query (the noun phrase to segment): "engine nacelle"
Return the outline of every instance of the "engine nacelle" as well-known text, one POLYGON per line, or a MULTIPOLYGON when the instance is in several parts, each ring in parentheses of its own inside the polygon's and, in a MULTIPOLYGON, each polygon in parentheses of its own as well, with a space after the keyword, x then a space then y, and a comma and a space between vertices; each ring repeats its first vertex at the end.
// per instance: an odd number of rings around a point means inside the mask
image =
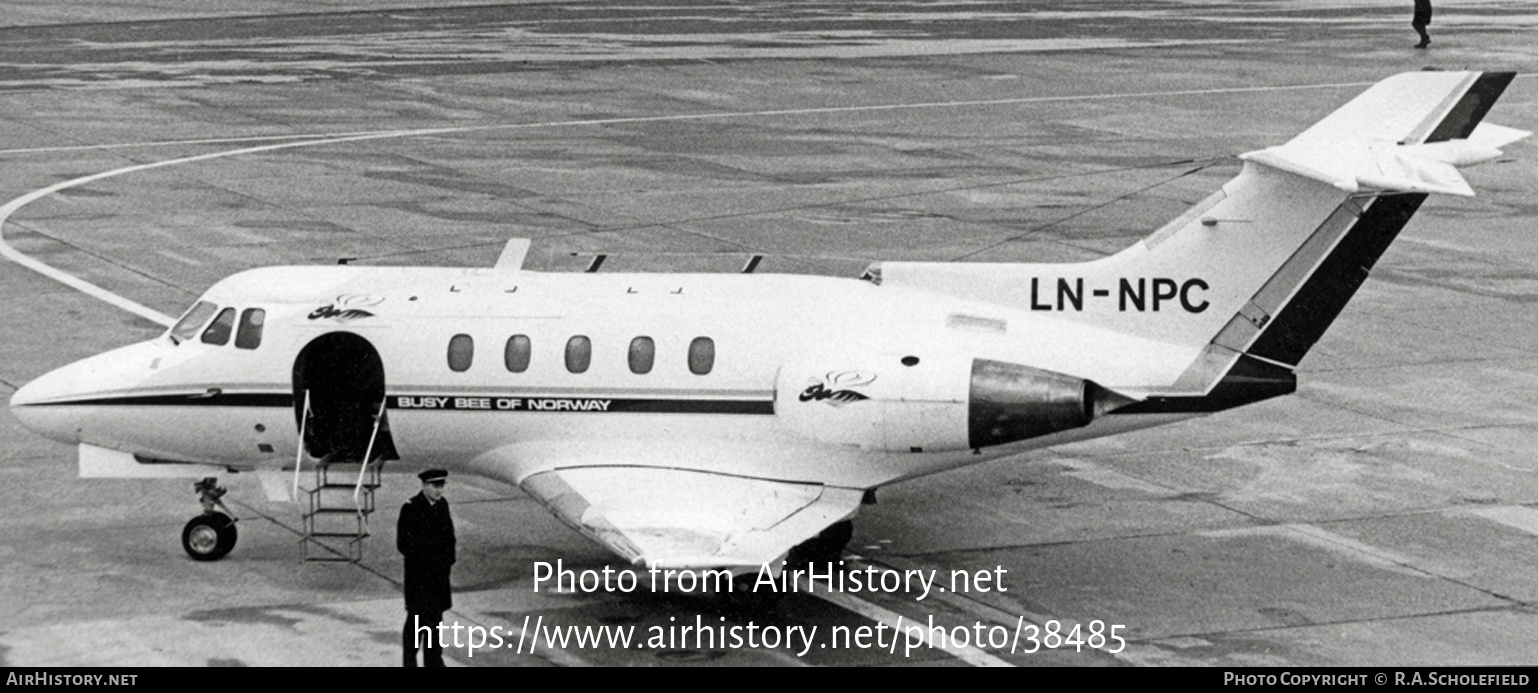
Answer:
POLYGON ((895 355, 873 355, 852 359, 833 359, 787 364, 781 368, 777 379, 775 413, 794 432, 821 442, 889 452, 936 452, 974 449, 1005 444, 1087 425, 1103 406, 1108 391, 1087 380, 1027 366, 967 357, 936 358, 895 355))

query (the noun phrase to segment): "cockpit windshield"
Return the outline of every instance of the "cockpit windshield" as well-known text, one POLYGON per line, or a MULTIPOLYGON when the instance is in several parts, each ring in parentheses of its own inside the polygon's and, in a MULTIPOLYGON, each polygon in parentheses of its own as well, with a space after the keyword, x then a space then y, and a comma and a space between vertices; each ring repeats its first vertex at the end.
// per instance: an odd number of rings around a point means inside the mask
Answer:
POLYGON ((207 301, 197 301, 171 329, 168 334, 174 344, 178 344, 192 339, 203 325, 217 311, 217 306, 207 301))

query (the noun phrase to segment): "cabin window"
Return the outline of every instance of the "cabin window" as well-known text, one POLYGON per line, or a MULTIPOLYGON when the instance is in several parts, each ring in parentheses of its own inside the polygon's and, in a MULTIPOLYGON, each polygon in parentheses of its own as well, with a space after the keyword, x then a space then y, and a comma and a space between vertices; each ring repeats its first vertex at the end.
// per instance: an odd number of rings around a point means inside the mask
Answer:
POLYGON ((169 333, 174 343, 178 344, 182 342, 191 340, 197 333, 198 329, 218 310, 216 305, 206 301, 197 301, 172 328, 169 333))
POLYGON ((262 336, 265 314, 263 309, 251 308, 242 312, 235 340, 235 347, 242 349, 255 349, 260 346, 262 336))
POLYGON ((705 337, 697 337, 690 343, 688 361, 690 371, 697 375, 704 375, 710 373, 713 368, 715 357, 715 347, 712 339, 705 337))
POLYGON ((637 374, 645 374, 650 372, 653 368, 655 356, 655 345, 652 338, 644 336, 633 338, 630 344, 628 360, 631 372, 637 374))
POLYGON ((572 373, 582 373, 589 369, 591 358, 591 343, 588 337, 579 335, 571 337, 568 341, 565 352, 565 364, 568 371, 572 373))
POLYGON ((505 365, 508 371, 516 373, 525 372, 529 367, 531 359, 531 342, 529 337, 525 335, 513 335, 506 343, 504 354, 505 365))
POLYGON ((203 333, 201 339, 203 343, 222 346, 228 343, 234 327, 235 317, 235 308, 225 308, 220 313, 203 333))
POLYGON ((448 364, 451 370, 458 372, 463 372, 469 369, 473 360, 474 347, 473 338, 466 334, 456 334, 451 338, 448 348, 448 364))

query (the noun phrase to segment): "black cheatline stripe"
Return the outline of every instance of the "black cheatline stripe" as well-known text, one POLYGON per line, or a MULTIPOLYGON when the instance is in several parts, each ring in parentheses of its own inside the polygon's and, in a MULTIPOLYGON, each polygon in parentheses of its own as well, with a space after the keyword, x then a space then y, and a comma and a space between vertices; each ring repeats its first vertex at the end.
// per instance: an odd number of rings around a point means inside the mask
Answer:
MULTIPOLYGON (((647 399, 584 398, 578 397, 528 397, 440 396, 436 398, 446 400, 441 407, 397 407, 399 396, 392 395, 390 409, 421 411, 443 410, 452 411, 475 411, 613 413, 735 414, 774 415, 773 400, 647 399), (497 400, 521 402, 516 408, 499 408, 497 400), (465 401, 488 401, 488 406, 460 405, 465 401), (540 403, 533 406, 527 405, 531 401, 540 403)), ((236 393, 212 395, 145 395, 91 398, 38 403, 24 406, 200 406, 293 408, 296 402, 290 393, 236 393)))
POLYGON ((1293 370, 1241 354, 1239 358, 1210 393, 1202 396, 1151 397, 1147 400, 1113 410, 1110 414, 1154 414, 1209 413, 1225 410, 1292 393, 1296 390, 1296 377, 1293 370))
POLYGON ((1488 72, 1481 75, 1442 121, 1424 141, 1428 143, 1467 138, 1482 120, 1516 75, 1516 72, 1488 72))
POLYGON ((1284 364, 1297 365, 1306 353, 1323 335, 1365 281, 1371 268, 1394 240, 1427 196, 1421 193, 1382 196, 1373 201, 1358 220, 1293 297, 1266 325, 1247 353, 1284 364))
POLYGON ((627 413, 680 413, 774 415, 774 402, 768 400, 614 400, 608 411, 627 413))
POLYGON ((182 395, 142 395, 94 398, 36 403, 23 406, 213 406, 236 407, 294 407, 294 401, 291 393, 238 393, 210 395, 201 393, 182 395))
POLYGON ((387 406, 392 410, 419 411, 487 411, 509 413, 637 413, 774 415, 774 402, 770 400, 734 400, 590 397, 557 396, 553 397, 531 396, 445 395, 390 395, 387 406))

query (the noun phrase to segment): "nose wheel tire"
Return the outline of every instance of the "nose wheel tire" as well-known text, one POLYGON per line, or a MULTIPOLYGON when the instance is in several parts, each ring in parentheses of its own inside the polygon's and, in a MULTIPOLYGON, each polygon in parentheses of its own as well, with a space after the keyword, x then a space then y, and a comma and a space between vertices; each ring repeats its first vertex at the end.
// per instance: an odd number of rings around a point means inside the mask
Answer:
POLYGON ((237 540, 237 532, 233 519, 221 513, 214 512, 200 515, 190 520, 184 527, 182 534, 182 544, 184 549, 193 560, 202 561, 212 561, 223 557, 233 549, 237 540))

